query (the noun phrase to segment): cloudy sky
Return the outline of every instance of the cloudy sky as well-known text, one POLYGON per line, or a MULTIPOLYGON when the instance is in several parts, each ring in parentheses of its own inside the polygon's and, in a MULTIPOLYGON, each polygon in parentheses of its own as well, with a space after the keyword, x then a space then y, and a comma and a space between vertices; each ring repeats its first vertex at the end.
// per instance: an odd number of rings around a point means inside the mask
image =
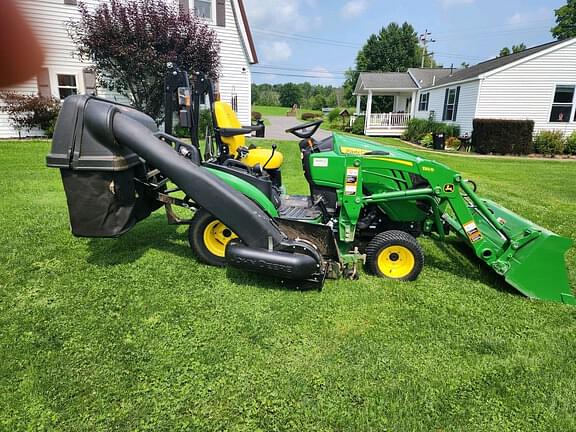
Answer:
POLYGON ((410 22, 420 34, 427 29, 437 41, 429 46, 437 61, 446 67, 458 66, 463 62, 474 64, 498 55, 500 48, 523 42, 529 47, 552 40, 550 29, 554 22, 554 10, 565 4, 564 0, 287 0, 245 0, 246 7, 261 63, 253 68, 253 81, 259 83, 268 82, 309 81, 317 83, 339 85, 343 80, 343 71, 353 66, 357 52, 369 35, 391 22, 410 22))

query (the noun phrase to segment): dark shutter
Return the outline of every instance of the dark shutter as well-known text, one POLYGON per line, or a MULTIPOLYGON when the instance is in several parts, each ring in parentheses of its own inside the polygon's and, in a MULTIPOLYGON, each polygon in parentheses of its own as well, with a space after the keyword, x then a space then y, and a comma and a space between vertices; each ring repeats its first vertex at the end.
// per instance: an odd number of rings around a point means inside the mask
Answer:
POLYGON ((50 82, 50 77, 48 68, 44 68, 37 74, 37 82, 38 92, 41 97, 52 97, 50 82))
POLYGON ((83 77, 84 81, 85 93, 91 95, 96 95, 96 79, 95 72, 91 69, 86 67, 83 71, 83 77))
POLYGON ((226 0, 216 0, 216 25, 224 27, 226 24, 226 0))
POLYGON ((458 106, 459 102, 460 91, 461 87, 459 85, 456 90, 456 93, 454 107, 453 116, 451 120, 456 121, 457 115, 458 106))
POLYGON ((77 5, 77 0, 64 0, 64 4, 67 5, 77 5))
POLYGON ((442 120, 445 121, 447 118, 447 108, 449 92, 449 88, 447 88, 445 93, 445 97, 444 104, 442 120))
POLYGON ((179 7, 181 12, 184 13, 189 13, 190 9, 189 0, 179 0, 179 7))

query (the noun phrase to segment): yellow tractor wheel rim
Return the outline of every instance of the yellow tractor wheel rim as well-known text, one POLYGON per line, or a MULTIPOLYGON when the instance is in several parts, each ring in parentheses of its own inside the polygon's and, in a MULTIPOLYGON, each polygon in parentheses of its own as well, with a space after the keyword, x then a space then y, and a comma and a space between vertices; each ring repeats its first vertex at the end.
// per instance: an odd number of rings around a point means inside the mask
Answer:
POLYGON ((214 220, 207 225, 204 231, 203 236, 204 243, 208 251, 212 254, 219 257, 225 257, 225 250, 228 243, 238 236, 234 233, 218 220, 214 220))
POLYGON ((413 253, 407 247, 396 245, 384 248, 378 255, 377 263, 378 269, 384 276, 395 279, 403 278, 409 275, 414 269, 416 261, 413 253))

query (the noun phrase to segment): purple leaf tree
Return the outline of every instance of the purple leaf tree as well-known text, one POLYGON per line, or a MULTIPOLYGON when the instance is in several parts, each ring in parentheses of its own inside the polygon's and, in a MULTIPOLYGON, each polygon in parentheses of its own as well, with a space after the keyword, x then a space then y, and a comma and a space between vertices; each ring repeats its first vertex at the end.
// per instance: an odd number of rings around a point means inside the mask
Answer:
POLYGON ((80 20, 70 23, 69 32, 77 48, 77 54, 81 59, 92 63, 100 86, 127 96, 132 101, 133 105, 159 121, 164 116, 162 107, 166 64, 171 61, 186 70, 202 72, 213 78, 217 78, 220 65, 219 50, 220 46, 216 34, 203 20, 183 11, 176 6, 161 0, 111 0, 100 3, 93 11, 84 4, 79 4, 80 20))

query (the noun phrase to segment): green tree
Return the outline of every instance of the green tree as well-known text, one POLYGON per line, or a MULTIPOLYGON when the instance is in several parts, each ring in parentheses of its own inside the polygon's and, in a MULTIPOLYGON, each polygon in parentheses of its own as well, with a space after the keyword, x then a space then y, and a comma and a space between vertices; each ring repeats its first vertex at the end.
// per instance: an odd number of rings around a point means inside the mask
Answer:
POLYGON ((509 55, 515 53, 521 52, 527 49, 526 45, 523 43, 521 43, 517 45, 512 45, 512 48, 505 47, 500 50, 499 57, 504 57, 509 55))
POLYGON ((285 83, 281 88, 279 94, 279 98, 281 106, 290 107, 294 105, 294 104, 301 105, 302 97, 302 92, 300 88, 297 84, 291 83, 285 83))
POLYGON ((70 24, 69 32, 76 46, 76 53, 82 59, 94 64, 98 80, 104 88, 118 92, 128 97, 136 107, 159 121, 163 116, 164 84, 167 63, 176 61, 181 68, 188 71, 204 72, 212 78, 217 78, 220 65, 219 49, 220 45, 215 31, 208 26, 202 19, 180 11, 177 6, 160 0, 111 0, 100 4, 95 8, 91 8, 79 1, 79 20, 70 24))
MULTIPOLYGON (((420 67, 423 53, 423 49, 419 45, 418 36, 412 25, 405 22, 401 25, 394 23, 382 28, 379 33, 370 36, 357 55, 356 62, 356 70, 347 70, 344 88, 344 98, 347 104, 355 104, 352 96, 360 71, 400 72, 404 72, 411 67, 420 67)), ((435 61, 429 53, 426 60, 427 64, 436 65, 435 61)))
POLYGON ((555 10, 556 22, 557 25, 551 29, 552 34, 556 39, 561 40, 570 39, 568 38, 576 37, 576 0, 568 0, 567 4, 555 10))
POLYGON ((273 90, 261 90, 259 94, 258 104, 260 105, 267 106, 280 106, 279 93, 273 90))

